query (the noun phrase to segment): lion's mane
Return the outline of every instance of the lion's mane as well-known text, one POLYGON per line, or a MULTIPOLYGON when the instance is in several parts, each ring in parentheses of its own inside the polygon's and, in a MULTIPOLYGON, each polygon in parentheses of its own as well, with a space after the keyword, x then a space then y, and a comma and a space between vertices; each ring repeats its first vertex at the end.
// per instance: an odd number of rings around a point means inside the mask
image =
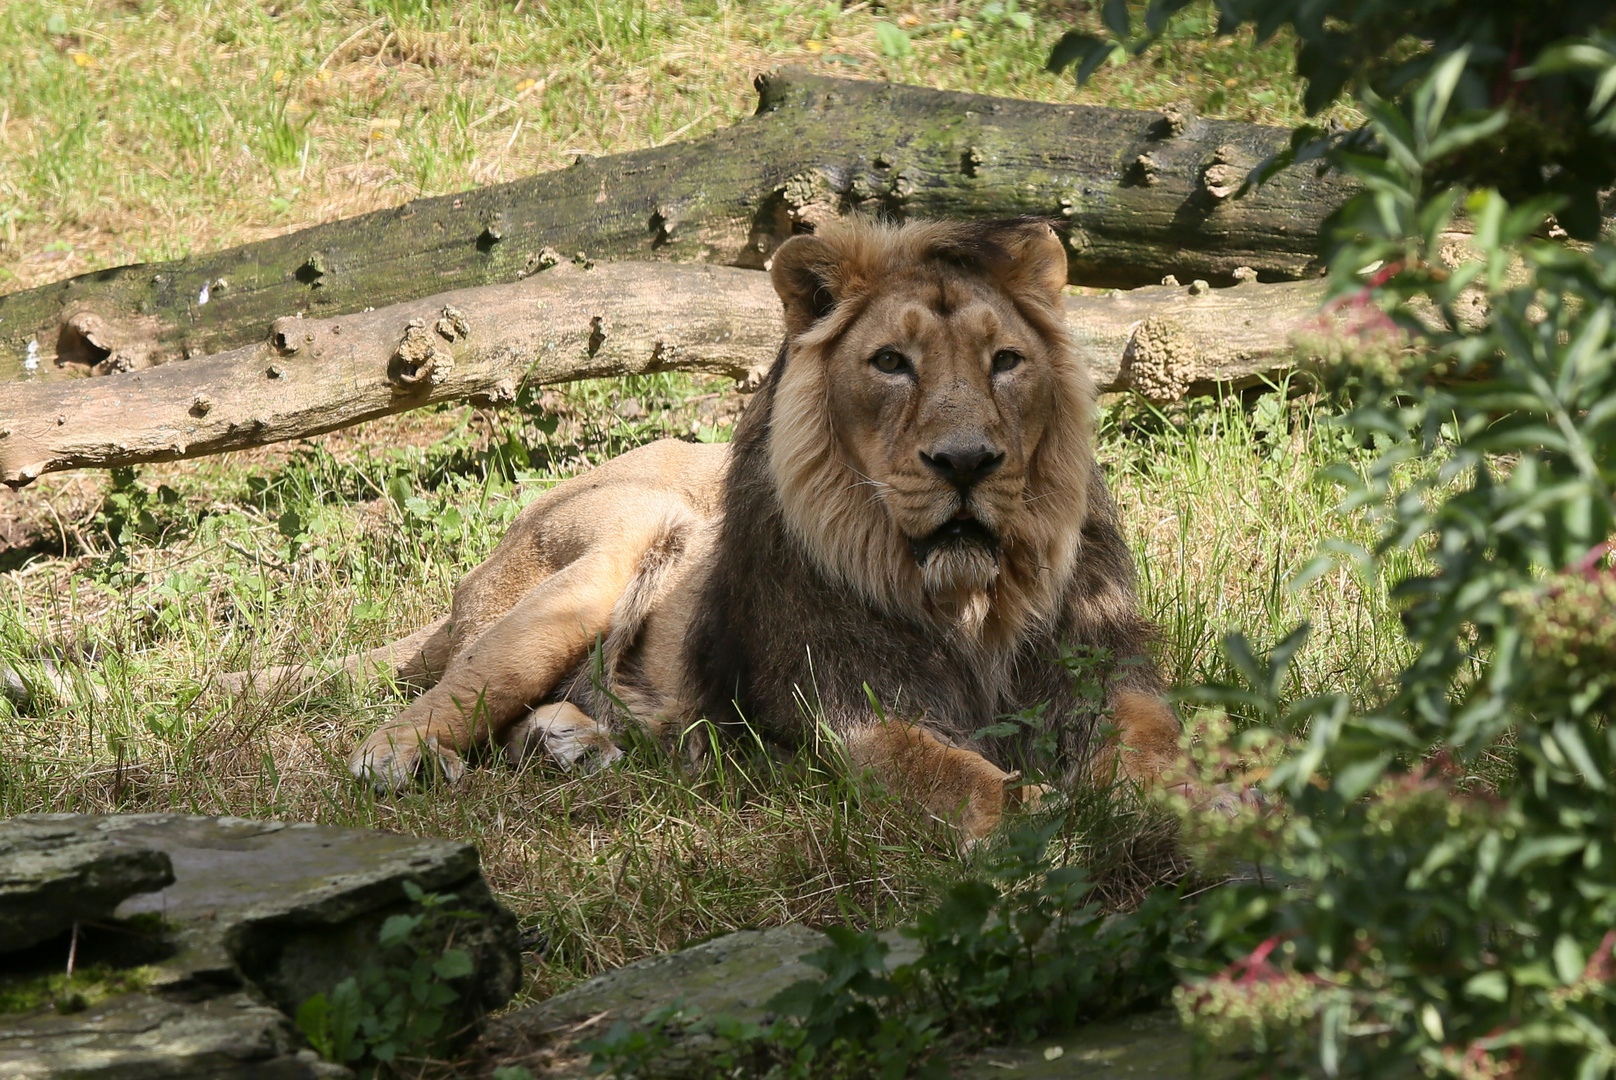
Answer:
MULTIPOLYGON (((1093 725, 1057 657, 1072 646, 1089 646, 1116 660, 1143 655, 1150 628, 1136 615, 1133 562, 1116 526, 1114 508, 1092 454, 1095 394, 1091 378, 1071 351, 1062 311, 1025 281, 1005 224, 886 227, 855 222, 836 227, 827 238, 837 257, 797 271, 821 276, 809 289, 835 298, 816 319, 789 321, 786 343, 734 435, 712 567, 698 602, 685 655, 702 716, 721 723, 756 722, 770 736, 800 743, 822 721, 833 729, 869 712, 871 694, 884 710, 963 742, 1002 714, 1048 702, 1060 730, 1061 755, 1069 768, 1084 757, 1093 725), (983 585, 983 609, 941 622, 911 547, 866 490, 850 483, 838 452, 840 434, 828 404, 822 356, 861 316, 872 290, 894 288, 894 268, 919 266, 938 273, 992 277, 1056 356, 1056 403, 1045 435, 1029 462, 1027 490, 1018 512, 1001 526, 997 573, 983 585)), ((1136 663, 1113 677, 1147 693, 1160 690, 1152 667, 1136 663)), ((990 739, 973 744, 995 759, 1020 758, 1024 744, 990 739)))

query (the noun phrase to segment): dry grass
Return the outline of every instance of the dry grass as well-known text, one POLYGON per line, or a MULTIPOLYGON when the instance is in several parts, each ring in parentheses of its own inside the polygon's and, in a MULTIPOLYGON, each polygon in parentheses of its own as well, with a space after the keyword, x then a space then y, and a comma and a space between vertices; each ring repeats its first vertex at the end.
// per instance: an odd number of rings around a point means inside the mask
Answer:
MULTIPOLYGON (((961 867, 952 838, 871 793, 852 789, 804 762, 733 759, 722 773, 696 776, 643 747, 620 769, 583 779, 483 762, 455 792, 425 790, 379 800, 347 778, 344 753, 406 700, 395 687, 328 685, 295 695, 227 700, 204 690, 210 672, 344 654, 403 634, 441 613, 457 578, 486 555, 522 504, 556 477, 661 434, 723 438, 739 402, 716 384, 660 375, 626 384, 591 383, 551 392, 541 413, 478 414, 464 408, 382 421, 295 447, 154 467, 120 490, 109 478, 49 477, 0 503, 20 542, 0 553, 0 659, 59 652, 82 689, 17 712, 0 703, 0 815, 43 810, 180 810, 326 821, 464 838, 478 843, 494 886, 549 949, 534 969, 531 993, 548 992, 584 974, 729 929, 799 920, 889 924, 903 918, 961 867)), ((1256 409, 1202 403, 1167 419, 1115 405, 1101 447, 1142 566, 1146 606, 1163 625, 1162 660, 1173 677, 1190 682, 1224 675, 1215 642, 1228 627, 1243 627, 1263 646, 1305 617, 1320 631, 1300 660, 1298 689, 1367 687, 1396 669, 1404 649, 1387 596, 1344 571, 1293 594, 1283 584, 1325 534, 1367 540, 1364 525, 1333 514, 1334 488, 1317 477, 1321 466, 1353 452, 1302 403, 1286 409, 1272 396, 1256 409)), ((1070 855, 1095 867, 1109 901, 1124 906, 1152 882, 1181 868, 1159 817, 1093 794, 1065 839, 1070 855)))
POLYGON ((824 0, 574 0, 438 3, 421 0, 90 0, 11 0, 0 9, 0 292, 30 287, 96 268, 224 247, 424 196, 492 183, 563 166, 577 153, 607 154, 700 135, 751 112, 755 74, 784 63, 805 63, 831 73, 1041 99, 1147 107, 1188 98, 1209 114, 1290 124, 1300 116, 1283 40, 1258 49, 1247 36, 1208 41, 1209 9, 1186 12, 1164 49, 1101 71, 1085 90, 1041 70, 1051 44, 1069 24, 1098 24, 1086 5, 1024 5, 1035 18, 1028 30, 982 1, 842 5, 824 0), (902 27, 912 40, 911 56, 886 56, 875 35, 882 21, 902 27))

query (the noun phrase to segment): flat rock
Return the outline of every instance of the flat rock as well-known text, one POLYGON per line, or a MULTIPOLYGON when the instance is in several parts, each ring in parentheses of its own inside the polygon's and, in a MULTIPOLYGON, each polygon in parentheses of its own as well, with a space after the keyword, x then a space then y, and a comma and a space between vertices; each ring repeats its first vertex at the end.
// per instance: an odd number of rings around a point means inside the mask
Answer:
POLYGON ((168 856, 159 850, 127 847, 68 822, 45 820, 20 820, 0 827, 0 954, 25 949, 70 931, 75 921, 108 919, 121 902, 131 895, 160 889, 175 881, 168 856))
POLYGON ((1112 1022, 1087 1025, 1064 1035, 1023 1045, 987 1048, 953 1064, 954 1080, 1117 1080, 1122 1076, 1139 1080, 1223 1080, 1240 1073, 1236 1063, 1225 1060, 1202 1061, 1198 1070, 1194 1068, 1192 1036, 1184 1030, 1172 1012, 1160 1011, 1136 1015, 1112 1022))
POLYGON ((603 1034, 619 1018, 634 1023, 652 1010, 678 1002, 708 1018, 725 1014, 756 1023, 763 1017, 765 1003, 783 988, 820 973, 800 958, 827 943, 822 934, 799 924, 759 931, 739 931, 672 953, 653 957, 602 974, 540 1004, 505 1015, 491 1022, 479 1053, 494 1061, 523 1063, 544 1077, 585 1077, 589 1058, 573 1049, 574 1042, 603 1034))
POLYGON ((674 953, 652 957, 598 976, 536 1006, 501 1019, 500 1026, 545 1030, 569 1027, 594 1017, 609 1021, 620 1017, 635 1020, 652 1010, 682 1000, 685 1006, 706 1016, 727 1014, 756 1022, 763 1014, 765 1003, 783 988, 820 973, 799 958, 827 943, 823 935, 799 924, 766 930, 735 932, 674 953))
MULTIPOLYGON (((576 1049, 576 1042, 604 1034, 616 1020, 636 1021, 651 1010, 677 1002, 709 1019, 723 1014, 754 1023, 764 1020, 765 1004, 774 994, 797 981, 820 974, 800 958, 827 943, 822 933, 794 925, 763 931, 743 931, 604 973, 536 1006, 510 1013, 492 1022, 477 1053, 489 1063, 522 1065, 544 1080, 571 1080, 588 1076, 589 1056, 576 1049)), ((1232 1062, 1203 1062, 1199 1072, 1192 1067, 1192 1040, 1171 1012, 1160 1011, 1087 1026, 1066 1035, 1030 1044, 982 1049, 950 1063, 955 1080, 1079 1080, 1126 1077, 1155 1080, 1222 1080, 1237 1073, 1232 1062)), ((704 1075, 698 1063, 709 1040, 698 1034, 670 1047, 668 1059, 656 1066, 656 1076, 704 1075)), ((893 967, 914 959, 917 946, 910 940, 890 934, 888 960, 893 967)))
POLYGON ((283 1014, 244 993, 225 994, 202 1002, 180 1003, 142 993, 129 993, 65 1016, 46 1010, 20 1017, 0 1017, 0 1078, 7 1080, 152 1080, 313 1080, 353 1076, 349 1070, 321 1062, 310 1050, 299 1050, 300 1042, 283 1014))
MULTIPOLYGON (((480 873, 476 850, 466 843, 354 829, 171 814, 148 815, 36 815, 0 823, 0 850, 13 839, 48 835, 63 848, 84 844, 161 863, 165 875, 137 894, 126 892, 104 913, 152 938, 138 958, 141 992, 122 994, 63 1017, 48 1008, 0 1016, 0 1077, 312 1077, 332 1068, 312 1060, 287 1019, 303 1002, 378 960, 377 935, 387 917, 417 910, 404 891, 404 882, 454 898, 448 907, 478 916, 454 923, 455 945, 473 956, 473 973, 450 983, 461 994, 449 1017, 450 1028, 474 1035, 485 1015, 505 1003, 520 984, 520 947, 515 918, 494 899, 480 873)), ((0 972, 27 963, 60 972, 59 941, 0 958, 0 972)))

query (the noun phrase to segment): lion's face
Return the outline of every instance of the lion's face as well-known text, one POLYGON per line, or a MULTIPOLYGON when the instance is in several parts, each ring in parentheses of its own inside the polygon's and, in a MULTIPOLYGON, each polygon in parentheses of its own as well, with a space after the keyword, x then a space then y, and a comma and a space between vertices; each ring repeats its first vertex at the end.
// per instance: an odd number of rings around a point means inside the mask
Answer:
POLYGON ((995 619, 1013 634, 1048 603, 1055 579, 1065 580, 1081 527, 1088 479, 1092 386, 1067 344, 1059 294, 1065 278, 1064 251, 1045 225, 1019 223, 1001 227, 847 225, 784 245, 772 270, 787 310, 789 352, 775 392, 769 459, 789 525, 823 569, 852 583, 885 607, 922 608, 971 630, 995 619))

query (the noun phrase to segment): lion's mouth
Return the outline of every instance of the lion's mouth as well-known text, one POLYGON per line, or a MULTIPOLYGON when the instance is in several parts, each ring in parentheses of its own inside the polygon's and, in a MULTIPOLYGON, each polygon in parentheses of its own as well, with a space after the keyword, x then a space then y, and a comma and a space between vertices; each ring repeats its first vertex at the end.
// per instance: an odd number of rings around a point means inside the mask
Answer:
POLYGON ((917 562, 924 567, 939 550, 973 548, 996 554, 999 547, 999 540, 995 533, 969 511, 962 508, 952 518, 924 537, 911 540, 911 549, 917 562))

